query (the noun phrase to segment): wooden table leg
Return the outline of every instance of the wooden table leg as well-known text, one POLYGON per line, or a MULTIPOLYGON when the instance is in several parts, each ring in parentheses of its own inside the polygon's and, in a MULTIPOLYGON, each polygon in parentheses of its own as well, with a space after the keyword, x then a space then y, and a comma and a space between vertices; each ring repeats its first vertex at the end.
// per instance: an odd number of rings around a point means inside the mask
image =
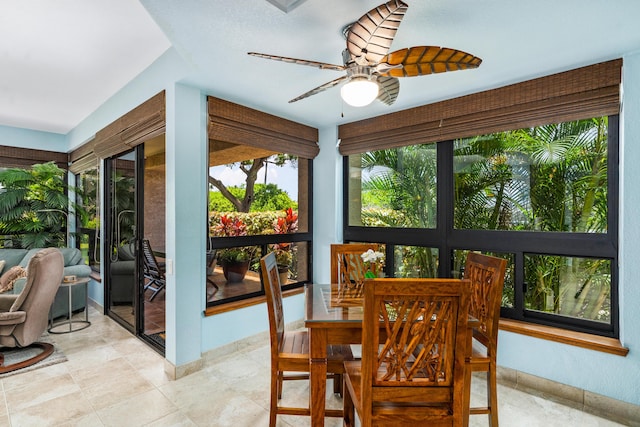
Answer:
POLYGON ((325 403, 326 389, 327 361, 327 333, 326 329, 318 328, 309 328, 310 338, 310 395, 311 427, 320 427, 324 426, 325 403))

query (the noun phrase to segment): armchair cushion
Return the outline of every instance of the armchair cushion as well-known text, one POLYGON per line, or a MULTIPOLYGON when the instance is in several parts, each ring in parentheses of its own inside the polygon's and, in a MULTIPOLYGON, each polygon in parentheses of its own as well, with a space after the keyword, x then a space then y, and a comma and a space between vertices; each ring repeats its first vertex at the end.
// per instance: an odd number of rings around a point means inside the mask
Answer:
POLYGON ((84 264, 73 265, 65 266, 63 270, 65 276, 73 275, 79 277, 88 277, 91 273, 91 266, 84 264))
POLYGON ((119 247, 118 250, 118 260, 123 261, 130 261, 135 260, 135 248, 133 244, 129 243, 130 244, 125 244, 119 247))

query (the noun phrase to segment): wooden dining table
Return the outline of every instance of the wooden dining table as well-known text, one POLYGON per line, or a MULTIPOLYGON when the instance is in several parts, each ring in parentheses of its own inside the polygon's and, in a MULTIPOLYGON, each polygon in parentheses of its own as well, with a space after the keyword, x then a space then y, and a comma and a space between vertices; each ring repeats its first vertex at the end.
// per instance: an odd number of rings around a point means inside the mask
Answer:
MULTIPOLYGON (((327 363, 327 345, 332 344, 362 344, 363 308, 361 303, 338 300, 338 284, 306 284, 305 289, 305 327, 309 330, 310 348, 310 396, 311 426, 320 427, 324 426, 324 417, 328 414, 337 415, 340 411, 335 410, 325 411, 327 363)), ((475 319, 470 317, 468 325, 469 329, 469 334, 467 354, 470 352, 472 336, 472 328, 478 326, 479 322, 475 319)))

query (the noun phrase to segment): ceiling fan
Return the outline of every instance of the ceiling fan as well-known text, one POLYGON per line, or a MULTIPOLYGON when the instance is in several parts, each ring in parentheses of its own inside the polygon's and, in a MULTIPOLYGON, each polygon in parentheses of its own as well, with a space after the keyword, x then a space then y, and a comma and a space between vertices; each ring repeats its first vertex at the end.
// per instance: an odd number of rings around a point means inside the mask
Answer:
POLYGON ((342 53, 344 66, 313 61, 253 52, 247 53, 252 56, 326 69, 347 72, 343 76, 319 86, 289 101, 289 103, 295 102, 326 90, 346 81, 341 90, 342 98, 349 104, 355 106, 365 106, 377 99, 388 105, 393 105, 399 93, 399 78, 476 68, 481 64, 482 60, 475 56, 459 50, 434 46, 418 46, 402 49, 388 53, 398 28, 409 6, 401 0, 391 0, 369 11, 358 20, 343 29, 347 47, 342 53))

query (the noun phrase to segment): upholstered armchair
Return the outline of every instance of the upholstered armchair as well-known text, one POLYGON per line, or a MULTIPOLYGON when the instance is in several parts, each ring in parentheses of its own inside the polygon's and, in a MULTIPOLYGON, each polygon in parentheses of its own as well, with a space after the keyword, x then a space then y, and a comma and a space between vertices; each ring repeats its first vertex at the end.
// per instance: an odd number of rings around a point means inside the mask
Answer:
POLYGON ((40 251, 31 258, 27 267, 27 281, 22 291, 18 294, 0 294, 0 374, 32 365, 47 357, 53 353, 53 345, 37 341, 47 329, 49 311, 63 277, 64 262, 62 253, 56 248, 48 248, 40 251), (23 348, 29 346, 38 347, 43 351, 26 360, 5 367, 4 356, 1 352, 7 348, 23 348))

